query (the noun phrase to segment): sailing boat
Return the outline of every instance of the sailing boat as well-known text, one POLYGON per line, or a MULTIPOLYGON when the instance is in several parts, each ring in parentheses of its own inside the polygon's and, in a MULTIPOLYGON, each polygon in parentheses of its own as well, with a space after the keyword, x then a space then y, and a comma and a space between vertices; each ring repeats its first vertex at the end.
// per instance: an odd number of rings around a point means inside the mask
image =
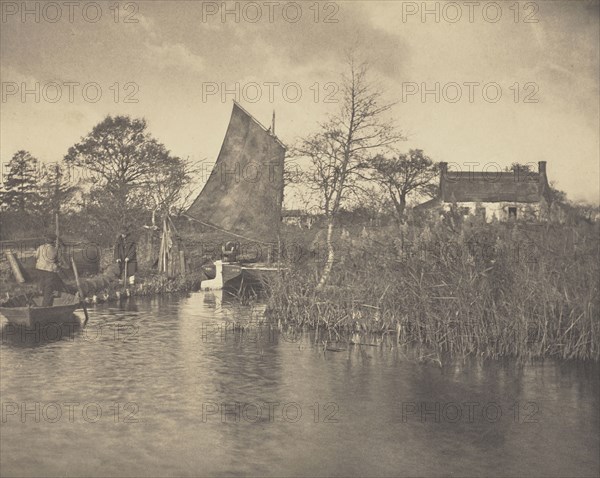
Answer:
POLYGON ((274 122, 268 130, 240 105, 234 101, 229 125, 215 165, 204 187, 185 215, 207 227, 224 234, 230 241, 222 259, 215 261, 216 274, 214 278, 201 281, 202 290, 238 289, 245 284, 258 284, 264 276, 272 275, 279 269, 270 263, 272 248, 278 241, 284 186, 284 160, 286 148, 274 134, 274 122), (260 262, 251 264, 238 261, 235 252, 235 244, 232 238, 236 241, 245 240, 261 248, 260 262))

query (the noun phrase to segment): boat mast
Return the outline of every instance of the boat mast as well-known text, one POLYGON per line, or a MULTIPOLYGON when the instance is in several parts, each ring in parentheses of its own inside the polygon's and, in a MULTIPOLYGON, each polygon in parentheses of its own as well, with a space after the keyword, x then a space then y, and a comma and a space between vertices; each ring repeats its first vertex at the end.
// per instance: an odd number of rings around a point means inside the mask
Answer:
POLYGON ((275 135, 275 110, 273 110, 272 118, 272 122, 271 131, 272 135, 275 135))

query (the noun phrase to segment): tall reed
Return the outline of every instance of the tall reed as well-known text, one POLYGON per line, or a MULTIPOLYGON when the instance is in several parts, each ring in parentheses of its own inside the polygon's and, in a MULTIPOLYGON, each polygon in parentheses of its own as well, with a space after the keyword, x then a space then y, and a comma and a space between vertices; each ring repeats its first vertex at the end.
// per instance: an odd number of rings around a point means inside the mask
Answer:
POLYGON ((600 301, 599 297, 600 257, 598 226, 586 224, 574 227, 552 224, 484 224, 468 221, 456 228, 441 222, 419 227, 388 228, 369 231, 337 242, 337 258, 328 287, 320 292, 315 288, 322 258, 318 253, 302 263, 294 263, 270 285, 268 312, 270 317, 289 327, 318 329, 329 337, 357 342, 374 341, 373 337, 391 337, 397 342, 437 353, 464 356, 473 355, 495 358, 505 356, 600 360, 600 301))

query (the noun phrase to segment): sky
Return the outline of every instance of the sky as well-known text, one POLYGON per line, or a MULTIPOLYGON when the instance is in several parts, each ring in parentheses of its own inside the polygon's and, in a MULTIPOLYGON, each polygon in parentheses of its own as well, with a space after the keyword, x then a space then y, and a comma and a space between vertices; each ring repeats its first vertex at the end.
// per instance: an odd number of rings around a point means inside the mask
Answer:
MULTIPOLYGON (((287 145, 310 133, 342 104, 339 86, 345 67, 345 51, 354 44, 369 64, 369 78, 383 90, 385 100, 396 103, 390 114, 408 139, 397 146, 401 153, 418 147, 434 160, 450 162, 453 169, 493 170, 513 164, 547 161, 548 179, 573 200, 600 203, 599 5, 598 1, 476 2, 359 2, 226 2, 164 1, 119 2, 2 2, 0 25, 0 78, 2 85, 0 120, 0 160, 4 168, 14 153, 23 148, 44 162, 59 162, 69 149, 107 115, 127 115, 146 118, 150 132, 174 154, 207 165, 214 164, 225 133, 234 99, 266 126, 276 111, 276 134, 287 145)), ((286 207, 299 207, 299 196, 286 193, 286 207)))

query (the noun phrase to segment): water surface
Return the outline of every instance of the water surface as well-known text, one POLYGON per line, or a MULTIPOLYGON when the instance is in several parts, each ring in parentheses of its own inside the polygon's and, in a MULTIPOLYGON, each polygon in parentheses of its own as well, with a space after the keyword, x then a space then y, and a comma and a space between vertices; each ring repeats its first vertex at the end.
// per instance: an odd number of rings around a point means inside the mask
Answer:
POLYGON ((598 476, 600 469, 598 365, 551 361, 520 367, 511 362, 457 362, 444 365, 417 362, 395 347, 346 346, 341 352, 325 351, 306 334, 282 333, 258 324, 263 309, 260 305, 242 306, 222 300, 222 296, 201 292, 186 298, 168 297, 124 302, 118 306, 98 306, 90 310, 91 320, 85 329, 70 327, 22 331, 3 323, 0 357, 0 391, 2 399, 2 420, 0 432, 0 475, 5 476, 409 476, 598 476), (231 321, 246 322, 246 333, 232 330, 231 321))

